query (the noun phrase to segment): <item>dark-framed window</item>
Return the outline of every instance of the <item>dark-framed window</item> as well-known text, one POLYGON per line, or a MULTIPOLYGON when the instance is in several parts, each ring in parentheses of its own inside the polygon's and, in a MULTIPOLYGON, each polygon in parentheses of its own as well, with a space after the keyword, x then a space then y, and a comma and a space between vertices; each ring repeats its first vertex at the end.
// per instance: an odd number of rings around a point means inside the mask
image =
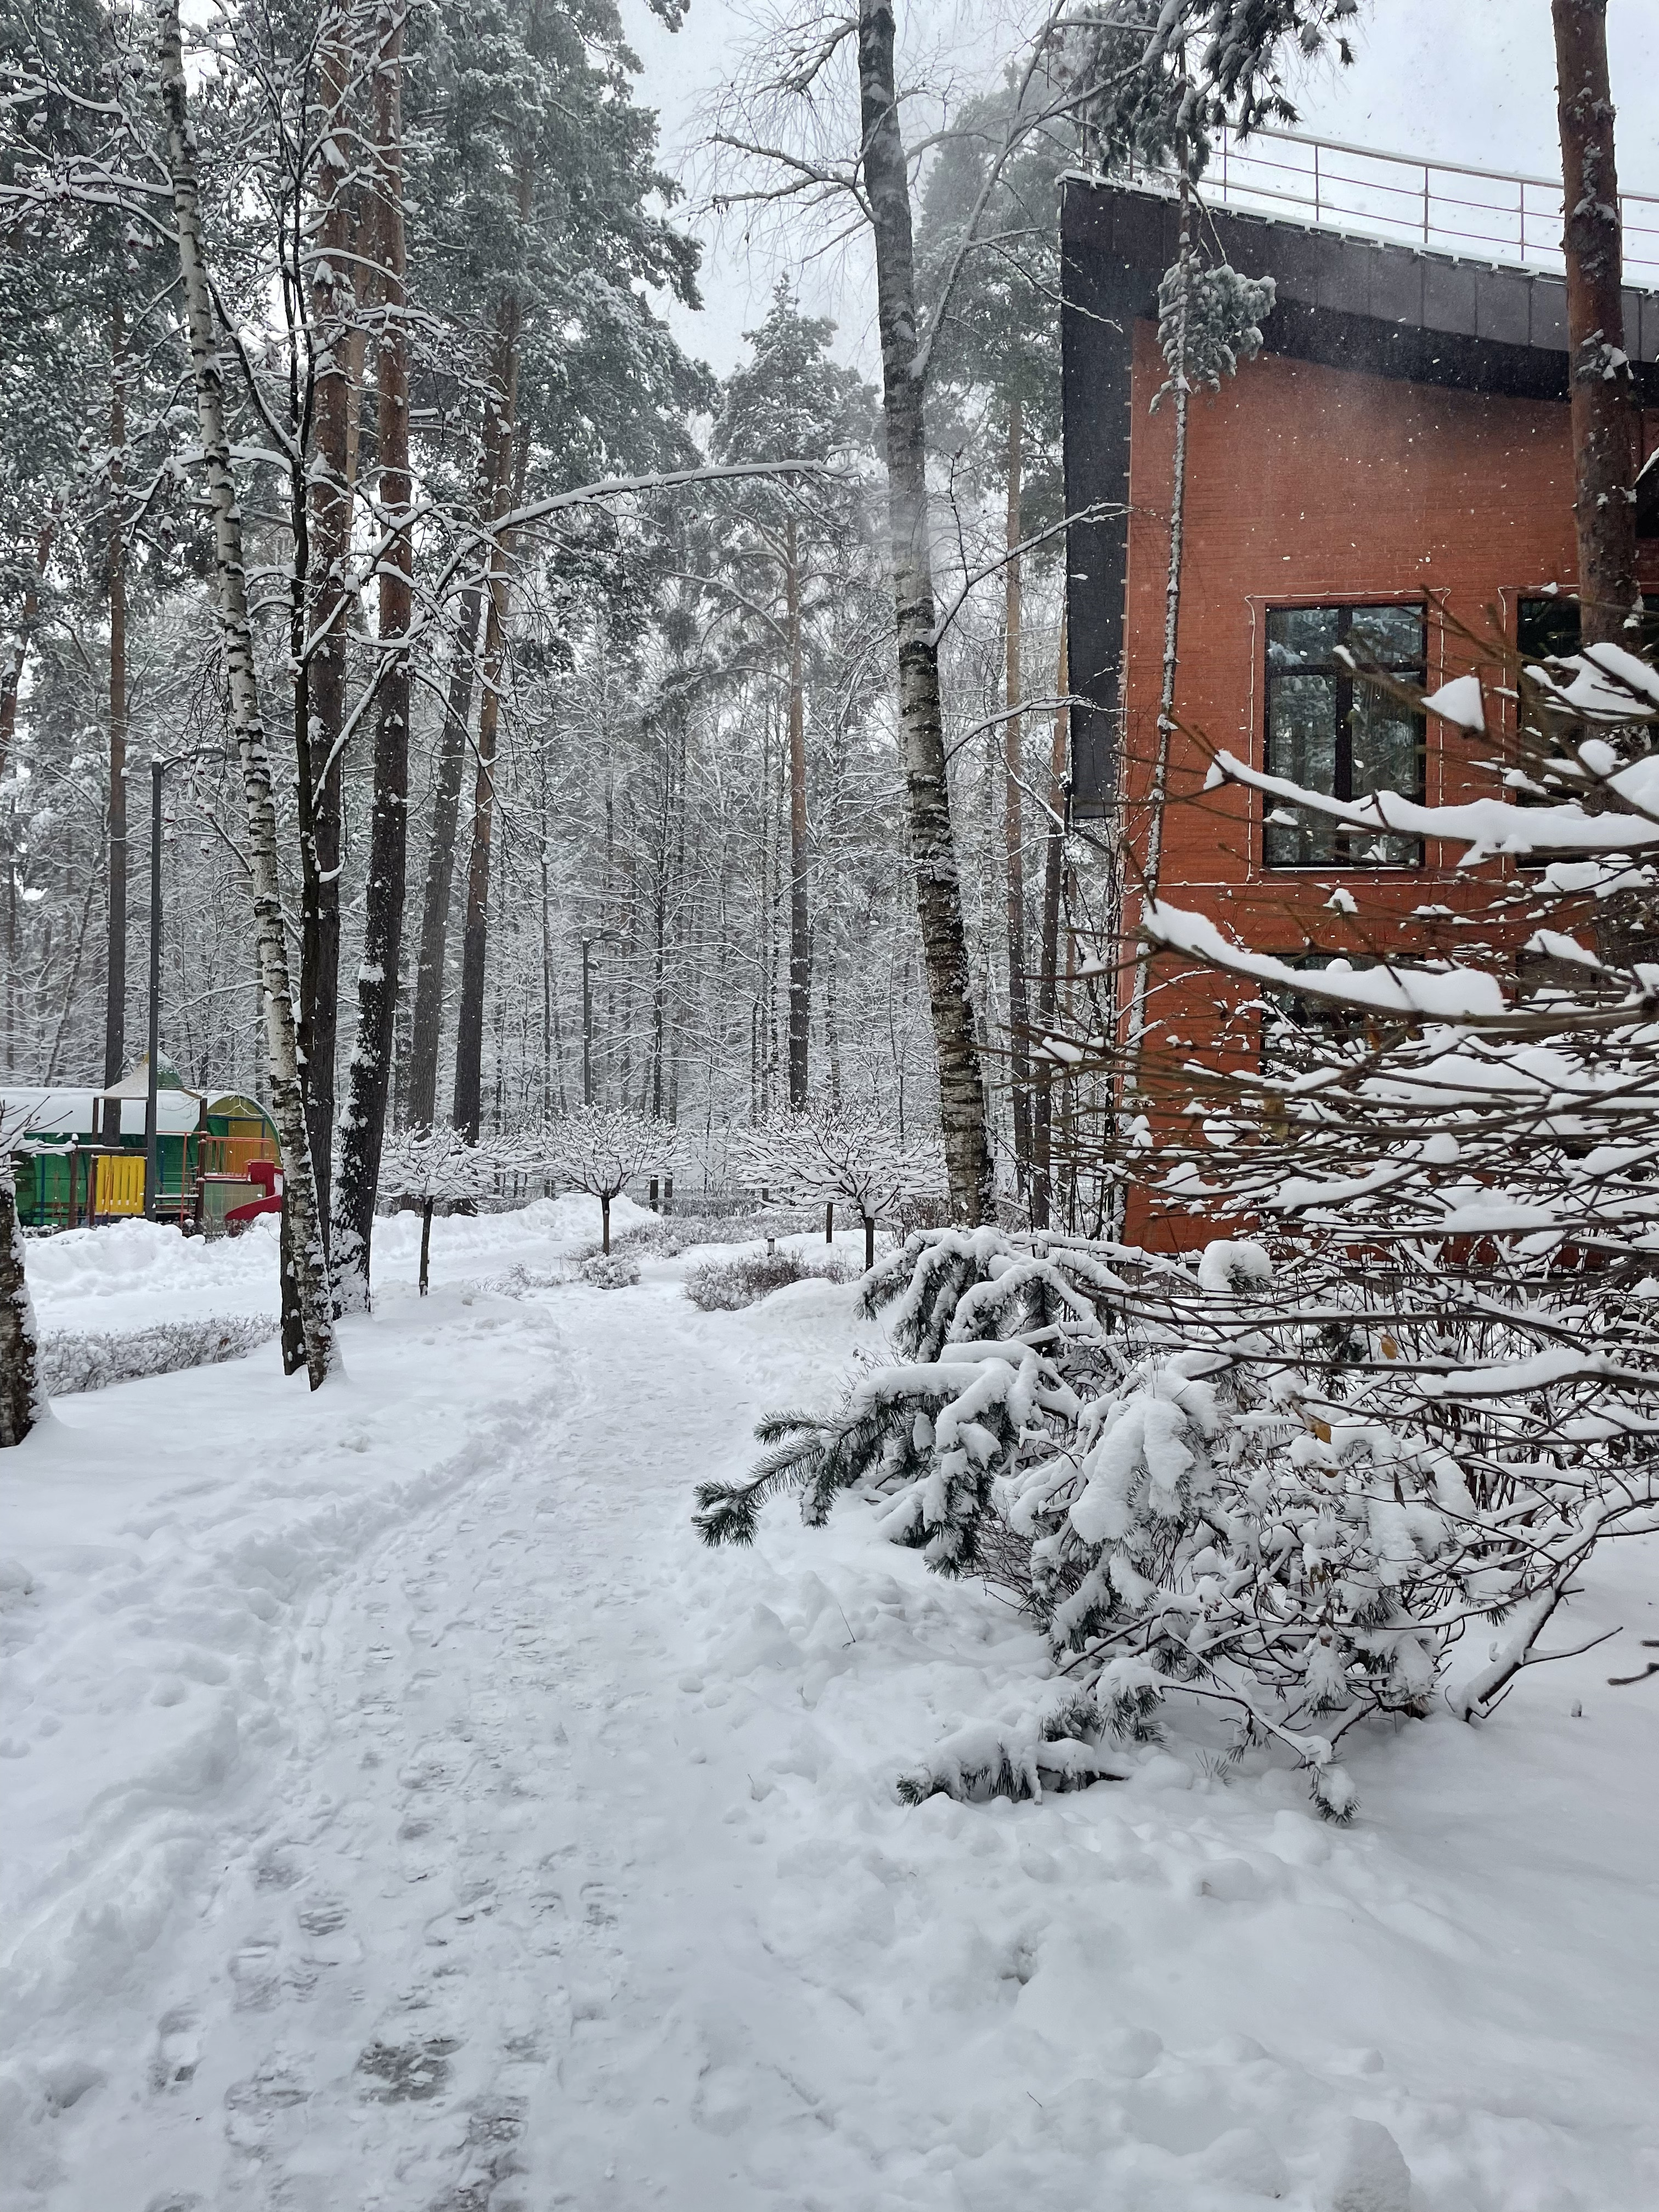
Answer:
MULTIPOLYGON (((1424 719, 1363 673, 1370 667, 1421 689, 1425 672, 1425 612, 1421 604, 1271 608, 1267 614, 1266 770, 1316 793, 1351 802, 1386 789, 1420 800, 1424 784, 1424 719)), ((1285 806, 1269 806, 1264 830, 1264 860, 1268 868, 1421 866, 1424 850, 1419 839, 1350 830, 1324 817, 1285 806)))
MULTIPOLYGON (((1516 648, 1523 661, 1535 663, 1553 658, 1567 659, 1579 653, 1581 643, 1581 609, 1579 600, 1565 593, 1538 593, 1519 596, 1516 605, 1516 648)), ((1646 608, 1627 640, 1630 649, 1659 655, 1659 610, 1646 608)))
MULTIPOLYGON (((1330 1045, 1348 1046, 1364 1036, 1364 1017, 1350 1008, 1279 985, 1265 988, 1262 1001, 1261 1058, 1264 1069, 1298 1066, 1307 1041, 1318 1040, 1330 1045)), ((1307 973, 1328 968, 1335 956, 1321 952, 1286 957, 1285 965, 1307 973)), ((1354 970, 1368 969, 1378 964, 1374 956, 1346 956, 1354 970)))
POLYGON ((1577 599, 1560 594, 1541 594, 1520 597, 1516 611, 1516 649, 1524 661, 1532 662, 1577 654, 1581 642, 1581 613, 1577 599))

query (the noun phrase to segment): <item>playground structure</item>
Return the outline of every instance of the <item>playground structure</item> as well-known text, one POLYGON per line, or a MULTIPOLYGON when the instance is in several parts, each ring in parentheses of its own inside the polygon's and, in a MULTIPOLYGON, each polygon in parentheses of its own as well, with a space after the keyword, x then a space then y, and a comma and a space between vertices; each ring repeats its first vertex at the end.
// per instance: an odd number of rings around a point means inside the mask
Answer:
MULTIPOLYGON (((146 1214, 145 1110, 149 1067, 143 1060, 118 1083, 103 1091, 0 1085, 0 1111, 15 1175, 20 1222, 33 1231, 61 1230, 146 1214)), ((164 1062, 157 1074, 156 1188, 150 1213, 184 1230, 211 1236, 235 1230, 257 1213, 281 1209, 277 1134, 268 1114, 255 1100, 238 1091, 190 1091, 164 1062)))

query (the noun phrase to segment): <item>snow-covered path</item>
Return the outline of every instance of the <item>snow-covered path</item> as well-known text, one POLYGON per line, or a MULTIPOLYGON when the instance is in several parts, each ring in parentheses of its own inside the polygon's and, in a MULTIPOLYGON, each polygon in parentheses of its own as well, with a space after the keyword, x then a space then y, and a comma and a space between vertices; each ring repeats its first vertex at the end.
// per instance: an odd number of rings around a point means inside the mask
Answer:
MULTIPOLYGON (((352 1379, 326 1408, 280 1382, 273 1356, 70 1401, 33 1462, 58 1504, 9 1513, 7 1539, 35 1580, 6 1611, 27 1695, 9 1719, 25 1845, 12 1887, 0 2202, 36 2212, 1646 2212, 1659 2198, 1659 2130, 1649 2092, 1659 2014, 1659 1905, 1652 1855, 1654 1704, 1601 1687, 1605 1654, 1555 1668, 1527 1727, 1430 1723, 1366 1754, 1362 1823, 1338 1834, 1310 1819, 1297 1779, 1268 1769, 1197 1789, 1190 1765, 1152 1753, 1131 1782, 1024 1808, 896 1805, 894 1771, 962 1722, 1030 1699, 1042 1664, 1035 1640, 988 1594, 941 1584, 877 1541, 858 1505, 817 1533, 775 1507, 752 1553, 703 1553, 686 1521, 693 1482, 742 1462, 757 1410, 817 1395, 859 1335, 845 1291, 804 1284, 745 1315, 698 1316, 662 1265, 636 1290, 441 1288, 424 1310, 393 1290, 347 1345, 352 1379), (237 1479, 128 1493, 134 1436, 175 1421, 211 1459, 252 1421, 237 1479), (1385 2159, 1358 2195, 1382 2124, 1410 2161, 1409 2198, 1385 2159)), ((1601 1609, 1653 1633, 1652 1559, 1601 1609)))
POLYGON ((217 1899, 171 1977, 178 2001, 157 2023, 158 2070, 171 2079, 146 2124, 112 2112, 107 2154, 140 2153, 156 2185, 194 2186, 209 2205, 485 2207, 509 2174, 501 2201, 590 2205, 722 2201, 732 2164, 724 2135, 685 2127, 710 2056, 693 2015, 663 2017, 665 1975, 702 1991, 723 1980, 730 1901, 720 1850, 723 1780, 685 1735, 671 1646, 686 1638, 683 1590, 663 1534, 684 1520, 691 1481, 733 1443, 732 1378, 672 1357, 672 1327, 620 1326, 614 1298, 561 1293, 566 1323, 533 1347, 553 1376, 477 1483, 378 1547, 331 1597, 314 1632, 280 1810, 220 1880, 217 1899), (223 2114, 223 2142, 199 2141, 202 2119, 223 2114))

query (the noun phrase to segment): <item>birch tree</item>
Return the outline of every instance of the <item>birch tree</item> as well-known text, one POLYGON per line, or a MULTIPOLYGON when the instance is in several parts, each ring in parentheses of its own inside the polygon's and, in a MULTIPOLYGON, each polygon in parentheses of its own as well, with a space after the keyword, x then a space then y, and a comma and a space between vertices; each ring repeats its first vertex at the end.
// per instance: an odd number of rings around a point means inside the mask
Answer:
POLYGON ((994 1185, 984 1086, 969 989, 968 954, 947 781, 929 526, 924 360, 915 287, 909 179, 900 121, 892 0, 860 0, 857 32, 862 173, 875 247, 878 319, 881 345, 889 511, 898 666, 898 712, 908 793, 911 854, 938 1062, 941 1127, 952 1207, 964 1221, 977 1224, 990 1209, 994 1185))
POLYGON ((232 471, 226 424, 223 378, 210 286, 203 259, 196 145, 190 124, 178 0, 162 0, 160 70, 180 274, 197 404, 204 492, 213 526, 216 601, 229 683, 232 731, 242 774, 273 1113, 281 1146, 290 1238, 289 1252, 311 1388, 319 1388, 337 1365, 330 1292, 298 1060, 297 1037, 281 890, 270 763, 260 710, 254 647, 246 599, 242 516, 232 471))
POLYGON ((21 1116, 0 1098, 0 1449, 19 1445, 46 1412, 40 1377, 38 1332, 27 1278, 25 1244, 19 1222, 11 1147, 21 1132, 21 1116))

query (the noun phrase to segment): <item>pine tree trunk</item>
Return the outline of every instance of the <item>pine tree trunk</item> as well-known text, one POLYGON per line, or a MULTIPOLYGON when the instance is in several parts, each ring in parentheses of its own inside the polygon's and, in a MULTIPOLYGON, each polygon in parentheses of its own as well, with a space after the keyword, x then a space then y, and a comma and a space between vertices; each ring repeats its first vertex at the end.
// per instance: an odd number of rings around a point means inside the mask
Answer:
POLYGON ((295 732, 301 872, 300 1047, 313 1168, 325 1243, 331 1201, 340 934, 339 884, 343 767, 339 742, 345 718, 349 608, 344 572, 351 534, 352 434, 359 397, 351 370, 351 343, 360 335, 359 293, 351 253, 354 225, 343 185, 354 149, 344 112, 352 58, 349 9, 337 5, 331 13, 323 43, 319 91, 318 252, 311 301, 316 337, 313 451, 296 500, 296 528, 309 532, 298 628, 310 656, 295 655, 295 732))
POLYGON ((1022 793, 1023 763, 1022 672, 1023 577, 1018 549, 1022 530, 1023 414, 1018 396, 1010 402, 1006 465, 1006 720, 1004 732, 1006 887, 1009 985, 1008 998, 1012 1119, 1018 1188, 1024 1197, 1029 1186, 1031 1157, 1030 1098, 1030 1075, 1024 874, 1022 793))
MULTIPOLYGON (((1050 761, 1049 802, 1059 819, 1050 818, 1045 840, 1038 1000, 1036 1027, 1040 1040, 1053 1029, 1058 996, 1059 929, 1064 859, 1063 817, 1069 750, 1069 709, 1066 703, 1069 678, 1066 617, 1062 610, 1056 693, 1050 761)), ((1031 1109, 1033 1168, 1031 1218, 1034 1228, 1048 1228, 1053 1208, 1052 1158, 1054 1062, 1045 1053, 1038 1062, 1031 1109)))
MULTIPOLYGON (((495 789, 495 764, 508 606, 508 574, 511 534, 497 532, 491 540, 475 783, 465 906, 452 1117, 453 1126, 476 1143, 482 1121, 482 1069, 489 879, 495 789)), ((495 392, 503 482, 512 474, 508 460, 514 441, 521 312, 516 295, 508 295, 498 316, 495 392)), ((527 206, 528 185, 521 183, 521 205, 527 206)))
POLYGON ((859 51, 864 179, 874 232, 897 650, 899 727, 906 777, 910 844, 937 1062, 945 1158, 952 1211, 962 1221, 977 1224, 991 1212, 993 1189, 983 1079, 975 1033, 958 872, 951 821, 928 535, 923 382, 917 372, 918 340, 908 180, 895 90, 893 0, 860 0, 859 51))
POLYGON ((110 635, 107 852, 107 942, 106 981, 104 1083, 113 1085, 124 1072, 127 939, 127 818, 125 781, 128 713, 126 655, 126 569, 121 494, 125 481, 125 325, 118 308, 112 319, 110 512, 107 543, 107 591, 110 635))
POLYGON ((788 659, 788 720, 791 878, 789 957, 788 1086, 791 1110, 805 1111, 808 1097, 811 989, 811 949, 807 885, 808 830, 800 578, 797 521, 792 511, 786 522, 786 618, 788 659))
POLYGON ((9 1158, 0 1154, 0 1449, 19 1445, 46 1411, 39 1384, 37 1331, 27 1281, 24 1241, 18 1220, 13 1172, 9 1158))
POLYGON ((188 119, 178 0, 162 0, 160 77, 167 122, 168 155, 208 507, 213 524, 216 596, 229 684, 232 728, 242 771, 248 822, 246 856, 252 879, 259 975, 266 1028, 269 1079, 291 1221, 298 1298, 310 1385, 318 1388, 338 1364, 298 1061, 297 1039, 278 869, 276 817, 268 748, 260 715, 253 643, 247 608, 241 518, 230 465, 222 382, 210 287, 202 258, 195 147, 188 119))
POLYGON ((1579 590, 1583 642, 1618 642, 1637 600, 1632 385, 1624 347, 1621 228, 1606 33, 1607 0, 1551 0, 1558 70, 1558 113, 1564 173, 1565 265, 1579 590))
POLYGON ((445 966, 459 799, 475 685, 477 644, 483 593, 475 583, 461 597, 438 760, 424 893, 411 1042, 408 1116, 410 1127, 430 1127, 435 1123, 437 1078, 441 1038, 445 966))
MULTIPOLYGON (((412 531, 405 526, 381 556, 378 573, 380 651, 386 655, 377 702, 374 793, 356 1032, 339 1133, 340 1155, 332 1254, 337 1310, 366 1311, 369 1305, 372 1231, 391 1077, 406 878, 410 673, 405 642, 411 617, 412 531)), ((386 522, 410 515, 413 496, 410 465, 402 94, 406 15, 404 0, 388 0, 377 21, 374 123, 383 318, 377 365, 379 504, 386 522)))

